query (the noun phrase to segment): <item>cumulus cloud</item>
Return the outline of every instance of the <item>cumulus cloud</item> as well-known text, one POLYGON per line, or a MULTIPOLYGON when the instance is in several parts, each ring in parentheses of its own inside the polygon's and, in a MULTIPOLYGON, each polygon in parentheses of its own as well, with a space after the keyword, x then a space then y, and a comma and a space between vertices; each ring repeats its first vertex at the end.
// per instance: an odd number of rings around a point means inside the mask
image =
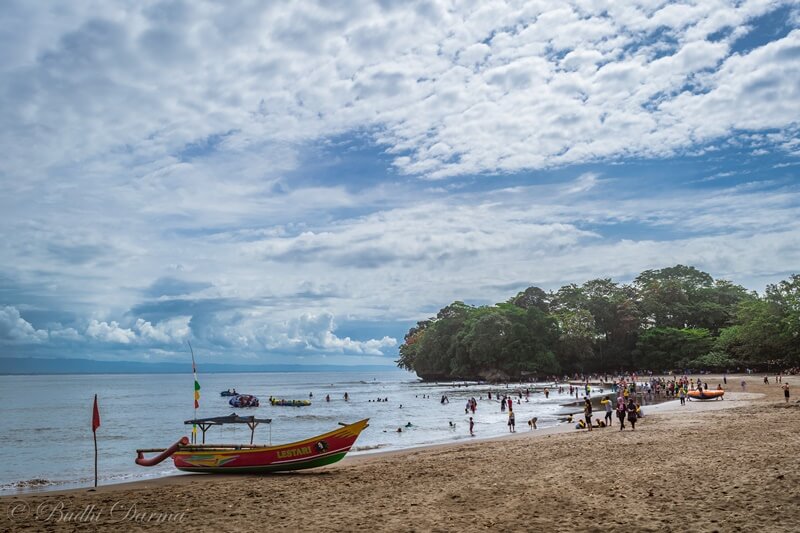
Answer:
POLYGON ((184 342, 189 336, 191 332, 189 325, 191 316, 179 316, 157 323, 155 326, 148 321, 141 319, 137 319, 134 327, 143 341, 150 341, 167 344, 184 342))
POLYGON ((49 336, 47 331, 34 328, 30 323, 21 317, 19 310, 11 306, 0 307, 0 342, 16 344, 39 343, 47 341, 49 336))
POLYGON ((219 312, 208 318, 199 335, 203 341, 218 349, 233 349, 239 354, 250 356, 266 351, 270 353, 279 353, 296 356, 306 354, 334 354, 384 356, 387 350, 397 346, 397 340, 388 336, 377 339, 357 340, 349 336, 339 337, 334 333, 337 328, 334 315, 328 311, 308 312, 282 320, 277 320, 260 308, 244 308, 233 313, 219 312))
POLYGON ((365 341, 354 340, 349 337, 339 338, 332 332, 335 330, 334 317, 331 313, 322 313, 318 315, 305 313, 299 317, 289 322, 286 333, 275 340, 268 340, 268 346, 274 349, 278 349, 301 345, 308 349, 327 352, 354 354, 383 355, 383 349, 397 346, 397 340, 386 336, 380 339, 372 339, 365 341))
POLYGON ((100 322, 96 320, 92 320, 85 331, 86 336, 104 342, 124 344, 128 344, 135 341, 136 337, 135 332, 128 328, 122 328, 116 321, 106 322, 100 322))
POLYGON ((136 319, 131 327, 123 327, 116 321, 105 321, 91 320, 84 332, 87 339, 106 343, 127 345, 132 344, 148 345, 152 344, 159 345, 180 344, 188 338, 191 332, 189 326, 191 316, 177 316, 154 324, 140 318, 136 319))
POLYGON ((496 287, 536 283, 550 286, 598 275, 624 275, 679 260, 755 284, 796 268, 798 192, 794 159, 800 156, 800 110, 797 10, 793 2, 773 0, 713 0, 683 4, 645 1, 441 2, 303 2, 251 5, 174 1, 134 3, 76 1, 55 10, 45 4, 6 2, 0 9, 0 97, 0 185, 0 273, 0 338, 9 343, 80 343, 103 348, 173 350, 191 337, 225 354, 312 353, 391 355, 397 334, 372 333, 371 324, 413 321, 458 298, 487 304, 508 296, 496 287), (683 187, 684 166, 674 172, 640 172, 642 160, 686 155, 708 163, 702 176, 686 176, 703 187, 683 187), (728 160, 741 156, 769 159, 772 175, 750 167, 748 177, 728 160), (764 31, 763 16, 787 15, 764 31), (615 165, 636 164, 615 175, 615 165), (38 312, 21 318, 19 308, 38 312))

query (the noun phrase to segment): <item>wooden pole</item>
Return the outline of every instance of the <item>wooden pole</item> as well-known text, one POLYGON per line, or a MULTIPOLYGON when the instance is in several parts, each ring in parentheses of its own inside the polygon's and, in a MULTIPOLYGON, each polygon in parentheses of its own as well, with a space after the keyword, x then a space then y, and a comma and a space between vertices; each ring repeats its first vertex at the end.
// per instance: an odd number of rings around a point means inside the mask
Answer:
POLYGON ((94 486, 97 487, 98 479, 98 451, 97 446, 96 431, 100 426, 100 418, 98 405, 97 398, 97 394, 94 394, 94 399, 92 417, 92 427, 94 444, 95 458, 94 456, 95 476, 95 482, 94 486))
POLYGON ((96 431, 93 432, 94 440, 94 449, 95 453, 94 460, 94 465, 95 477, 94 486, 97 487, 98 481, 98 453, 97 446, 96 431))

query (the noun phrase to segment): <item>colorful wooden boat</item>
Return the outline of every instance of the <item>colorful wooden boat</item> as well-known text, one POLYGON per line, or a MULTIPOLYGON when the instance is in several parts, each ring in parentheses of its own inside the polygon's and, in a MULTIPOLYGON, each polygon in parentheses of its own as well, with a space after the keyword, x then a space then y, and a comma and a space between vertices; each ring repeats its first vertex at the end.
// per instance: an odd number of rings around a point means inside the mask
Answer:
MULTIPOLYGON (((274 446, 246 445, 238 445, 188 444, 188 439, 184 437, 167 449, 137 450, 136 463, 142 466, 154 466, 168 457, 172 457, 175 467, 181 471, 205 473, 240 473, 245 474, 279 472, 320 467, 334 463, 342 459, 354 444, 359 435, 368 425, 368 418, 352 424, 343 424, 339 429, 301 441, 274 446), (147 460, 143 453, 162 452, 156 457, 147 460)), ((251 429, 258 423, 250 421, 251 429)), ((220 421, 210 425, 220 425, 220 421)))
POLYGON ((723 399, 724 390, 692 390, 687 393, 687 396, 691 399, 702 400, 719 399, 723 399))

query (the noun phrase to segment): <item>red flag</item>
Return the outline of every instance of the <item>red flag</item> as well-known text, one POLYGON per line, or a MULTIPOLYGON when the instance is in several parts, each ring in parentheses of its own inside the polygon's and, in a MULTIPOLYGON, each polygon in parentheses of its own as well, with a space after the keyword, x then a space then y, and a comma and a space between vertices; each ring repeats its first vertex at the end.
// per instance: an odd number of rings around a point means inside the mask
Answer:
POLYGON ((92 421, 92 431, 96 433, 96 429, 101 425, 97 399, 97 395, 95 393, 94 400, 93 412, 92 421))

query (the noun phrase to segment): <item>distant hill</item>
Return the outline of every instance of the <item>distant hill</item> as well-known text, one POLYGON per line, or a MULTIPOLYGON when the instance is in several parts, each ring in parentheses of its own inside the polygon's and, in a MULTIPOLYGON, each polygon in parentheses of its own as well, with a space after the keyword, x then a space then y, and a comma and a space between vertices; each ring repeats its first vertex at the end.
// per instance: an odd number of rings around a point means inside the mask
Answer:
MULTIPOLYGON (((84 359, 7 358, 6 358, 0 358, 0 375, 53 374, 140 374, 163 373, 184 373, 191 372, 191 363, 147 363, 127 361, 103 361, 84 359)), ((203 373, 275 372, 380 372, 397 371, 395 366, 367 365, 346 366, 336 365, 259 364, 236 365, 232 364, 204 363, 201 368, 203 373)))

